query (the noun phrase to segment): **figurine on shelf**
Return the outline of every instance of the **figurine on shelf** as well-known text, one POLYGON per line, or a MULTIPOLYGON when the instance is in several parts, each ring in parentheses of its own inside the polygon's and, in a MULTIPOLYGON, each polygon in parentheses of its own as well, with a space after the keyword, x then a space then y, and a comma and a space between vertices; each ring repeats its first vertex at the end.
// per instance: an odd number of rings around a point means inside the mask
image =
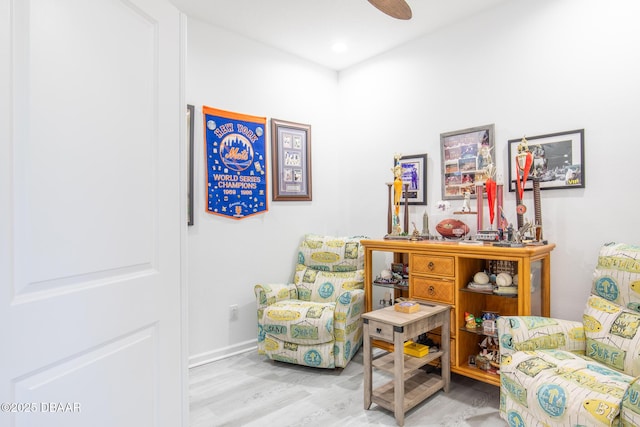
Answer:
POLYGON ((532 240, 532 238, 530 235, 533 229, 532 227, 533 225, 528 219, 525 223, 521 228, 516 231, 515 235, 515 239, 516 243, 524 243, 525 241, 532 240))
POLYGON ((461 212, 471 212, 470 201, 471 194, 469 190, 470 189, 465 189, 463 194, 464 198, 463 201, 463 205, 461 209, 461 212))
POLYGON ((412 222, 413 227, 414 227, 411 238, 410 240, 415 241, 422 240, 422 237, 419 230, 417 228, 415 222, 412 222))
POLYGON ((507 241, 511 242, 512 240, 513 242, 513 233, 514 229, 512 224, 509 224, 507 228, 507 241))
POLYGON ((429 236, 429 217, 427 212, 426 209, 423 215, 423 224, 422 235, 426 237, 428 240, 429 236))
POLYGON ((475 329, 477 326, 476 320, 475 316, 471 313, 467 312, 465 312, 465 319, 466 327, 469 329, 475 329))
POLYGON ((493 147, 489 145, 488 141, 483 141, 480 148, 479 153, 479 168, 483 170, 488 174, 487 177, 492 175, 493 161, 491 154, 493 147))

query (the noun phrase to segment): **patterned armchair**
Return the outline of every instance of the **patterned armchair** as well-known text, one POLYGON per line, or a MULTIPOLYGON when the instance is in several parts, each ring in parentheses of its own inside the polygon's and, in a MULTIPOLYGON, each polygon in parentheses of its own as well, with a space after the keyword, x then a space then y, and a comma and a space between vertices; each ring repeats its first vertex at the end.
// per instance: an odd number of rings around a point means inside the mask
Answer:
POLYGON ((498 328, 501 356, 501 389, 500 414, 512 426, 640 426, 640 332, 640 246, 611 243, 601 248, 593 279, 591 295, 588 299, 581 322, 531 316, 505 316, 498 319, 498 328))
POLYGON ((362 323, 361 316, 364 306, 364 252, 359 238, 323 236, 307 234, 298 248, 298 260, 292 284, 257 284, 254 289, 257 301, 258 339, 258 352, 274 360, 322 368, 345 367, 362 344, 362 323))

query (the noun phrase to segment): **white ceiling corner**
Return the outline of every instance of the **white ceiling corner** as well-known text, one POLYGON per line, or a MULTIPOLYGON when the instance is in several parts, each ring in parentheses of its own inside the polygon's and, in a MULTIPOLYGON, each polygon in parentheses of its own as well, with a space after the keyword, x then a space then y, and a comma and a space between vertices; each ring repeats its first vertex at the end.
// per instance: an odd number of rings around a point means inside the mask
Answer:
POLYGON ((341 70, 450 24, 467 18, 509 0, 407 0, 413 12, 413 18, 407 21, 391 18, 376 9, 366 0, 170 0, 176 7, 189 16, 257 41, 264 43, 334 70, 341 70), (347 52, 337 53, 330 49, 335 42, 344 42, 348 47, 347 52))

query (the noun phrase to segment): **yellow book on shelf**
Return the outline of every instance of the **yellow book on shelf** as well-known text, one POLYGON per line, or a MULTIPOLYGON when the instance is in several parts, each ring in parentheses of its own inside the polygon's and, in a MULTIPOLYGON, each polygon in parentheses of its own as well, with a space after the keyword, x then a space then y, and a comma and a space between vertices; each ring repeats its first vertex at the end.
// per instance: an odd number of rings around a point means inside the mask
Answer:
POLYGON ((429 347, 425 345, 413 342, 414 341, 407 341, 404 345, 404 353, 416 357, 423 357, 429 353, 429 347))

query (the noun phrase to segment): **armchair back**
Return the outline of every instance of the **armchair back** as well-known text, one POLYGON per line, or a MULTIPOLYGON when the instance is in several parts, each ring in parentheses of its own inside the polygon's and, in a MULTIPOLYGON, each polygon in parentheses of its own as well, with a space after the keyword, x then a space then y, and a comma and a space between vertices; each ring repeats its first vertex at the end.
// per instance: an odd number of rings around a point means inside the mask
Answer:
POLYGON ((597 266, 594 273, 591 295, 588 300, 583 317, 586 339, 586 356, 633 376, 640 375, 640 310, 640 246, 620 243, 612 243, 603 246, 600 251, 597 266))
POLYGON ((348 300, 350 296, 347 292, 364 288, 364 250, 358 237, 338 237, 307 234, 303 239, 298 249, 298 262, 294 276, 299 300, 317 302, 334 302, 342 296, 348 300))
POLYGON ((343 272, 360 270, 364 269, 364 250, 360 242, 361 237, 341 237, 323 236, 312 234, 306 234, 299 247, 298 254, 298 264, 317 270, 324 271, 343 272))

